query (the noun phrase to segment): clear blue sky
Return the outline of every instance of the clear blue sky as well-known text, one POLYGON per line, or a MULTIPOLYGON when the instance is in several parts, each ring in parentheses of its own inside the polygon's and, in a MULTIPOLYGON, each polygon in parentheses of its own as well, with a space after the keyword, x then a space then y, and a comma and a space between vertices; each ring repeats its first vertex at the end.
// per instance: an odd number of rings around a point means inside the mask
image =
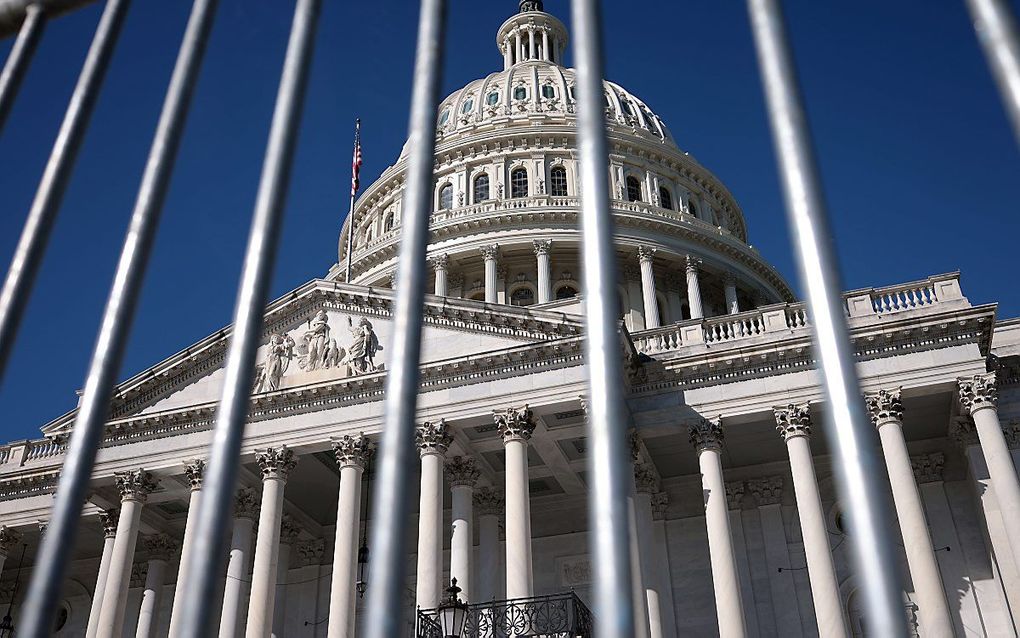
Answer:
MULTIPOLYGON (((848 288, 888 285, 960 269, 964 293, 975 303, 999 302, 1001 318, 1020 315, 1014 280, 1020 157, 960 0, 837 3, 799 0, 786 3, 848 288)), ((292 0, 222 0, 121 379, 138 372, 229 323, 292 6, 292 0)), ((132 7, 0 394, 2 440, 38 436, 38 427, 76 405, 96 330, 190 3, 147 0, 132 7)), ((606 2, 608 75, 649 103, 670 127, 679 144, 724 180, 747 216, 751 242, 789 278, 795 278, 743 2, 650 2, 606 2)), ((355 116, 363 118, 366 185, 397 157, 406 129, 416 13, 410 0, 326 1, 273 289, 274 297, 324 274, 335 260, 338 232, 347 210, 351 133, 355 116)), ((0 262, 5 270, 101 10, 97 4, 50 23, 17 104, 0 138, 0 262)), ((452 1, 444 88, 449 92, 502 66, 493 40, 498 25, 517 8, 515 0, 452 1)), ((568 21, 567 0, 547 0, 545 9, 568 21)), ((0 43, 5 58, 10 40, 0 43)))

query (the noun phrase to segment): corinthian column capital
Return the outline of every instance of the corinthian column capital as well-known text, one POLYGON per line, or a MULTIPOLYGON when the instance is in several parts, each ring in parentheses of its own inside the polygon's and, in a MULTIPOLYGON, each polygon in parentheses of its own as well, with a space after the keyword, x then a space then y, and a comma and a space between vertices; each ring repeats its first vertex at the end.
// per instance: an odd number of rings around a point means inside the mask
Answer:
POLYGON ((252 520, 258 518, 260 506, 259 498, 254 489, 247 487, 242 487, 238 491, 235 497, 235 501, 234 514, 235 518, 246 518, 252 520))
POLYGON ((746 485, 744 481, 730 481, 725 483, 725 487, 727 503, 730 510, 738 510, 742 509, 743 500, 745 492, 746 485))
POLYGON ((452 442, 452 437, 449 432, 449 429, 444 419, 440 419, 437 421, 428 421, 423 423, 416 428, 416 442, 420 455, 437 454, 443 457, 452 442))
POLYGON ((535 240, 532 242, 534 253, 537 255, 548 255, 551 247, 551 240, 535 240))
POLYGON ((498 260, 499 256, 499 244, 491 244, 484 246, 480 247, 479 250, 485 261, 494 260, 498 260))
POLYGON ((114 538, 118 527, 120 510, 116 508, 113 508, 100 512, 99 516, 104 532, 104 538, 114 538))
POLYGON ((474 487, 480 476, 480 472, 476 465, 475 459, 469 457, 455 456, 447 462, 444 469, 446 476, 452 487, 465 486, 470 487, 474 487))
POLYGON ((142 545, 150 560, 156 560, 169 561, 176 554, 179 549, 177 543, 166 534, 160 533, 142 537, 142 545))
POLYGON ((723 439, 723 431, 721 425, 721 417, 718 417, 712 420, 703 418, 689 425, 689 440, 698 452, 709 450, 721 450, 723 439))
POLYGON ((910 461, 915 478, 918 483, 923 483, 943 481, 944 454, 938 452, 929 454, 917 456, 911 456, 910 461))
POLYGON ((872 422, 877 427, 891 421, 902 422, 903 412, 903 406, 901 400, 901 387, 889 389, 882 389, 877 392, 865 394, 865 402, 872 422))
POLYGON ((759 506, 777 504, 781 503, 783 483, 783 479, 780 475, 758 479, 754 479, 747 481, 747 487, 756 500, 759 506))
POLYGON ((805 402, 800 404, 789 404, 785 406, 773 408, 778 433, 787 441, 794 437, 801 436, 810 436, 811 428, 810 403, 805 402))
POLYGON ((332 446, 338 467, 342 469, 346 467, 355 467, 359 469, 364 469, 372 455, 370 440, 362 432, 354 435, 345 434, 339 437, 331 438, 332 446))
POLYGON ((433 270, 447 270, 449 261, 448 254, 445 253, 437 255, 428 258, 428 263, 433 270))
POLYGON ((653 260, 656 249, 648 246, 640 245, 642 246, 638 246, 637 251, 639 262, 650 262, 653 260))
POLYGON ((994 409, 997 404, 997 386, 995 373, 992 372, 959 379, 958 386, 960 402, 965 411, 970 414, 982 409, 990 408, 994 409))
POLYGON ((494 411, 494 419, 498 430, 505 444, 515 440, 527 442, 531 437, 536 427, 531 411, 526 404, 520 408, 507 408, 501 411, 494 411))
POLYGON ((292 545, 296 542, 302 530, 299 524, 289 515, 282 515, 280 526, 280 544, 292 545))
POLYGON ((197 459, 186 466, 184 472, 192 491, 200 490, 204 477, 204 472, 206 468, 206 462, 201 459, 197 459))
POLYGON ((475 507, 479 516, 488 515, 493 515, 497 516, 503 513, 504 509, 504 501, 497 491, 491 487, 483 486, 474 491, 473 498, 475 507))
POLYGON ((634 472, 635 488, 638 493, 647 493, 651 494, 659 491, 659 480, 655 473, 647 464, 639 463, 634 466, 634 472))
POLYGON ((297 459, 294 453, 285 444, 277 448, 268 448, 256 451, 256 462, 260 468, 263 480, 276 479, 287 480, 290 472, 297 466, 297 459))
POLYGON ((661 491, 653 492, 651 496, 651 501, 653 520, 663 520, 665 517, 668 509, 669 501, 668 493, 661 491))
POLYGON ((687 255, 685 259, 686 263, 686 270, 688 274, 692 273, 696 274, 700 268, 702 260, 692 255, 687 255))
POLYGON ((148 495, 155 490, 158 484, 152 474, 142 469, 115 473, 116 484, 123 501, 133 500, 144 503, 147 499, 148 495))

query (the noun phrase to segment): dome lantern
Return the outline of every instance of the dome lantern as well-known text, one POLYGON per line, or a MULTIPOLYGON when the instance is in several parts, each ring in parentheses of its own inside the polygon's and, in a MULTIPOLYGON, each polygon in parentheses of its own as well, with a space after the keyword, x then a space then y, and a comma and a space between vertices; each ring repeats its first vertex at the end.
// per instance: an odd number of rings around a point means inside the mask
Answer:
POLYGON ((504 22, 497 33, 496 42, 504 59, 504 69, 508 69, 517 64, 525 62, 546 62, 562 66, 564 53, 568 42, 567 30, 563 23, 553 15, 544 12, 543 2, 539 0, 520 0, 520 11, 504 22))
POLYGON ((520 8, 520 13, 523 13, 533 11, 544 12, 543 3, 541 0, 521 0, 519 4, 520 8))

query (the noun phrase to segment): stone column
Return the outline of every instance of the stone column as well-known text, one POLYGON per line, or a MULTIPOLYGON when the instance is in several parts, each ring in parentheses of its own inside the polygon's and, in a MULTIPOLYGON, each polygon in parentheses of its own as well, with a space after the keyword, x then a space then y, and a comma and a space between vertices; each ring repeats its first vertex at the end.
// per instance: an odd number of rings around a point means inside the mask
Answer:
POLYGON ((625 264, 622 269, 622 280, 626 288, 626 313, 629 313, 631 321, 628 327, 632 332, 646 329, 646 324, 643 301, 643 294, 641 282, 641 270, 629 264, 625 264))
POLYGON ((181 608, 184 602, 184 594, 187 576, 186 572, 187 558, 190 554, 193 534, 199 509, 199 501, 205 466, 205 460, 197 459, 185 467, 185 476, 190 487, 189 505, 183 540, 181 547, 181 556, 175 589, 170 619, 169 636, 178 636, 179 626, 183 616, 181 608))
POLYGON ((276 587, 271 638, 283 638, 285 634, 285 616, 287 600, 287 593, 292 554, 301 531, 300 527, 296 523, 290 516, 284 515, 281 520, 280 531, 280 545, 278 553, 276 587))
POLYGON ((506 532, 506 599, 525 598, 534 596, 530 505, 527 448, 535 427, 531 412, 526 405, 519 409, 509 408, 494 413, 495 422, 504 442, 506 463, 506 484, 505 488, 506 508, 505 528, 506 532))
POLYGON ((961 406, 972 419, 1000 509, 1002 519, 1016 566, 1020 569, 1020 482, 997 412, 997 390, 995 372, 958 380, 961 406))
POLYGON ((784 480, 782 476, 772 476, 746 481, 747 489, 753 496, 757 506, 760 520, 765 559, 768 567, 770 592, 776 626, 779 636, 800 635, 803 629, 791 564, 785 526, 782 515, 782 493, 784 480))
POLYGON ((737 294, 736 281, 735 275, 731 272, 727 272, 724 276, 724 291, 727 310, 728 314, 737 314, 741 311, 739 305, 737 294))
POLYGON ((86 633, 86 638, 96 638, 99 622, 113 551, 120 513, 119 509, 111 509, 100 513, 100 519, 104 532, 104 545, 92 601, 86 633))
POLYGON ((474 504, 478 513, 479 535, 479 551, 478 582, 476 600, 480 602, 501 599, 499 583, 499 516, 504 510, 504 501, 492 487, 482 487, 474 492, 474 504))
POLYGON ((443 503, 443 461, 452 439, 444 419, 433 422, 425 422, 416 429, 416 442, 421 458, 421 474, 418 531, 416 606, 422 609, 435 609, 438 605, 442 595, 443 503))
POLYGON ((242 603, 248 578, 254 523, 259 513, 260 505, 256 492, 251 488, 240 488, 235 498, 234 520, 219 629, 219 638, 235 638, 239 627, 243 620, 241 615, 242 603))
POLYGON ((143 547, 149 557, 146 577, 135 635, 138 638, 155 638, 159 625, 159 615, 163 594, 166 569, 169 560, 176 552, 177 548, 176 543, 165 534, 158 534, 142 538, 143 547))
POLYGON ((448 296, 448 284, 447 280, 448 270, 448 263, 449 259, 447 254, 441 254, 429 259, 429 263, 433 270, 435 275, 434 294, 438 296, 448 296))
POLYGON ((637 251, 640 267, 642 295, 645 320, 645 327, 649 329, 656 328, 661 325, 658 308, 653 267, 653 257, 656 249, 643 246, 639 246, 637 251))
POLYGON ((720 420, 701 419, 689 426, 690 441, 697 451, 704 493, 706 522, 707 526, 713 584, 720 638, 746 637, 746 631, 736 561, 734 555, 721 462, 721 451, 723 436, 720 420))
POLYGON ((837 638, 848 635, 841 603, 840 592, 829 541, 829 535, 819 493, 809 440, 811 428, 810 404, 804 403, 775 408, 774 412, 778 431, 787 445, 801 530, 803 538, 807 566, 819 635, 837 638))
POLYGON ((636 533, 639 549, 639 557, 643 592, 647 613, 650 638, 662 638, 667 635, 663 618, 665 603, 662 588, 661 564, 658 556, 660 548, 656 547, 652 529, 653 524, 652 503, 653 494, 658 492, 659 482, 657 477, 648 465, 641 463, 634 465, 636 533))
POLYGON ((543 59, 550 61, 554 59, 550 51, 549 46, 548 28, 542 28, 542 43, 543 59))
POLYGON ((514 45, 516 54, 516 58, 515 62, 519 63, 523 61, 523 55, 522 40, 521 35, 519 27, 514 34, 514 45))
POLYGON ((475 602, 472 565, 473 543, 473 491, 480 474, 473 458, 456 456, 446 463, 445 471, 447 479, 451 487, 452 505, 452 532, 450 550, 450 576, 457 579, 457 584, 462 589, 460 596, 463 601, 470 603, 475 602))
POLYGON ((263 638, 270 636, 273 626, 281 528, 285 487, 289 474, 297 466, 297 460, 292 450, 284 446, 256 451, 255 459, 260 468, 263 482, 262 501, 259 517, 246 632, 246 638, 263 638))
POLYGON ((497 268, 498 264, 499 248, 498 244, 493 244, 479 248, 484 260, 484 271, 485 301, 488 303, 497 303, 497 268))
POLYGON ((730 522, 730 529, 737 568, 742 601, 746 601, 745 625, 748 635, 757 636, 761 634, 758 616, 759 611, 755 601, 750 566, 748 556, 748 545, 743 522, 744 497, 746 490, 746 482, 742 480, 725 481, 726 496, 730 522))
POLYGON ((529 45, 528 43, 529 51, 529 60, 532 60, 536 58, 536 48, 535 33, 533 28, 529 28, 528 31, 529 45))
MULTIPOLYGON (((665 287, 665 293, 669 315, 668 322, 673 323, 679 322, 683 319, 682 310, 682 302, 680 292, 681 280, 675 273, 667 273, 663 279, 665 287)), ((661 316, 659 320, 664 320, 661 316)))
POLYGON ((668 494, 662 491, 651 494, 651 504, 653 520, 652 534, 653 559, 660 595, 660 603, 663 633, 666 638, 676 638, 677 634, 674 599, 666 533, 666 514, 669 502, 668 494))
POLYGON ((3 525, 0 528, 0 574, 2 574, 2 570, 11 550, 22 540, 22 534, 13 528, 3 525))
POLYGON ((344 435, 331 441, 339 471, 340 481, 329 605, 328 638, 354 638, 355 621, 358 541, 360 522, 362 475, 372 453, 369 439, 362 433, 354 435, 344 435))
POLYGON ((151 474, 142 469, 116 473, 116 482, 122 498, 121 508, 96 635, 100 638, 112 638, 121 636, 123 630, 128 590, 132 565, 135 551, 142 507, 157 484, 151 474))
POLYGON ((688 255, 686 259, 687 294, 690 313, 692 319, 700 319, 704 317, 700 290, 699 277, 699 270, 700 260, 692 256, 688 255))
POLYGON ((551 278, 550 255, 551 241, 547 240, 534 240, 533 246, 537 261, 538 303, 544 303, 552 301, 551 278))
POLYGON ((878 429, 909 570, 919 608, 919 618, 925 636, 944 637, 954 636, 953 626, 919 493, 911 465, 903 433, 901 393, 899 388, 867 394, 865 398, 871 419, 878 429))

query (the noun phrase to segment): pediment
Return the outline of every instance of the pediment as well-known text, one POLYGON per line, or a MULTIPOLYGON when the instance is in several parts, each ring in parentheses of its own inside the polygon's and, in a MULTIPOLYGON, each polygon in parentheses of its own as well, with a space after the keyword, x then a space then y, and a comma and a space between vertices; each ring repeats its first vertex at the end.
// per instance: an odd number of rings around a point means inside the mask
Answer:
MULTIPOLYGON (((271 303, 266 310, 263 338, 256 356, 256 381, 252 391, 256 398, 266 394, 372 376, 387 369, 392 356, 394 291, 315 280, 271 303)), ((555 339, 577 336, 581 331, 581 318, 573 315, 428 295, 423 310, 422 364, 462 359, 555 339)), ((220 398, 226 347, 231 332, 228 327, 118 385, 111 411, 112 420, 208 405, 220 398)), ((76 412, 72 411, 42 428, 47 436, 69 431, 76 412)))

